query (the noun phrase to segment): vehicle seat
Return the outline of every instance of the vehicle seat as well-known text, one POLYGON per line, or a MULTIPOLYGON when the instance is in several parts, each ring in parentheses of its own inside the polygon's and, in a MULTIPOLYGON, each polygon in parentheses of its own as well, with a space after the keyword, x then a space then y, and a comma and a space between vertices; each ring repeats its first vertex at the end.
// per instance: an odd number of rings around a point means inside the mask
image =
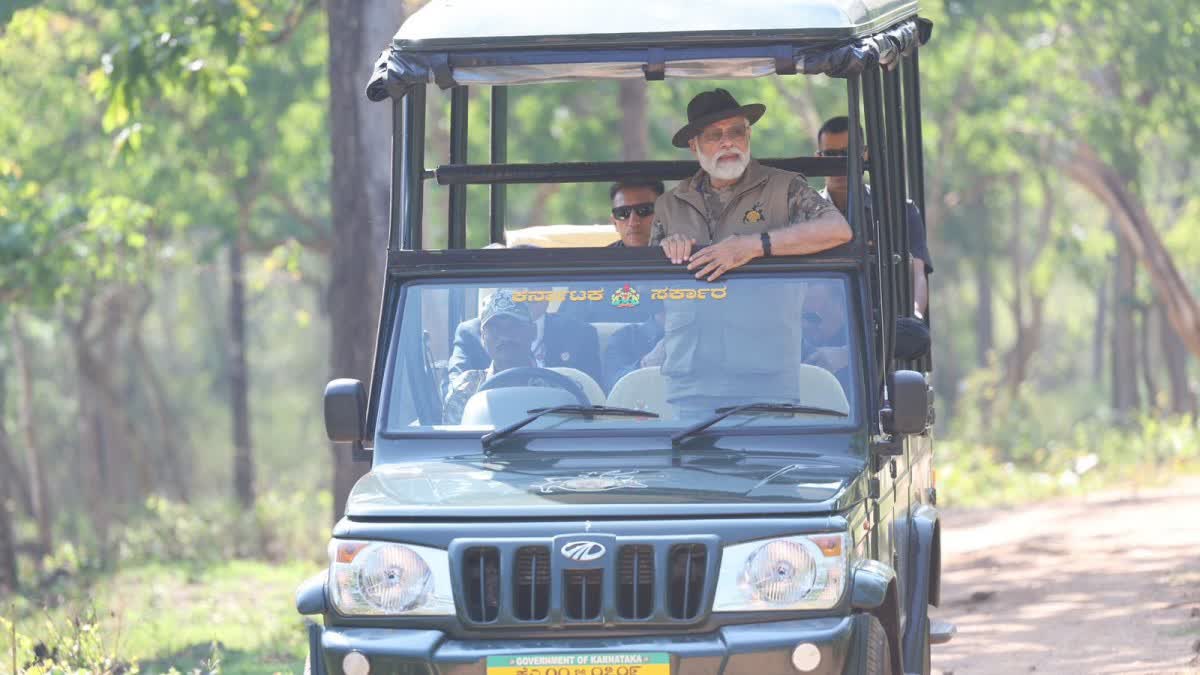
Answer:
POLYGON ((588 374, 575 368, 565 367, 550 367, 548 369, 568 377, 578 384, 591 403, 594 405, 604 405, 606 402, 606 398, 602 389, 598 383, 588 374))
POLYGON ((527 386, 517 386, 480 391, 471 396, 464 408, 461 424, 465 426, 490 426, 498 428, 511 424, 527 416, 530 409, 550 407, 561 405, 577 405, 578 401, 574 395, 562 389, 551 387, 527 386))
POLYGON ((540 248, 573 247, 604 247, 619 239, 619 235, 610 223, 594 225, 580 225, 558 224, 519 227, 513 226, 506 228, 505 237, 507 246, 512 247, 530 245, 540 248))
POLYGON ((593 322, 591 324, 597 332, 599 344, 599 352, 602 358, 606 353, 607 347, 613 335, 621 329, 631 324, 623 322, 593 322))
POLYGON ((797 371, 800 383, 800 404, 828 408, 849 414, 850 409, 847 397, 840 383, 832 373, 822 367, 802 363, 797 371))
POLYGON ((666 401, 666 381, 657 367, 639 369, 628 373, 615 383, 608 397, 608 405, 655 412, 665 419, 676 417, 676 409, 666 401))

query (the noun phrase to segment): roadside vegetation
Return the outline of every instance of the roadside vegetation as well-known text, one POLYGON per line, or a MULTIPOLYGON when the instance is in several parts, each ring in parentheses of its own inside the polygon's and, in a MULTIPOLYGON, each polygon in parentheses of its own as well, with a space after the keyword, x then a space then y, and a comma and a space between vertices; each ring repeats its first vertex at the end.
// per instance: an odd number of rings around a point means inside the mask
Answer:
POLYGON ((234 503, 214 502, 186 505, 153 498, 120 535, 115 563, 101 564, 95 552, 66 543, 42 561, 36 587, 0 598, 0 673, 114 673, 251 673, 300 672, 307 647, 302 618, 294 611, 294 592, 299 582, 320 570, 329 531, 319 525, 330 504, 328 492, 312 495, 263 494, 254 513, 241 512, 234 503))

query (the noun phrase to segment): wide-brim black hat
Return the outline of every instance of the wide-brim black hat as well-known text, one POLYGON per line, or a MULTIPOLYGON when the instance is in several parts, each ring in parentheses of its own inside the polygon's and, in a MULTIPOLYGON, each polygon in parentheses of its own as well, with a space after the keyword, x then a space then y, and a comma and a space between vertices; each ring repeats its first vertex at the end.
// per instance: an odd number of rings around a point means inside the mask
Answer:
POLYGON ((688 124, 681 128, 672 138, 672 144, 679 148, 687 148, 690 140, 701 132, 705 126, 720 120, 736 116, 745 116, 752 126, 765 112, 766 108, 764 104, 755 103, 741 106, 727 90, 719 88, 715 90, 703 92, 694 97, 687 106, 688 124))

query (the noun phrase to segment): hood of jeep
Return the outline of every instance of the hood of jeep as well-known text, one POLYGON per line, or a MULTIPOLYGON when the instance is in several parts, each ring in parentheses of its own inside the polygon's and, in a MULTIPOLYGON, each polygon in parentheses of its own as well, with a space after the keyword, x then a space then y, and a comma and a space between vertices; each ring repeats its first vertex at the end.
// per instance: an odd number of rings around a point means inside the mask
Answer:
POLYGON ((349 497, 346 512, 349 517, 553 516, 644 514, 751 513, 765 510, 814 513, 838 511, 862 497, 863 459, 848 454, 834 454, 731 451, 709 448, 701 452, 677 453, 671 450, 648 450, 640 452, 535 452, 527 450, 484 457, 476 453, 457 457, 379 463, 356 484, 349 497))

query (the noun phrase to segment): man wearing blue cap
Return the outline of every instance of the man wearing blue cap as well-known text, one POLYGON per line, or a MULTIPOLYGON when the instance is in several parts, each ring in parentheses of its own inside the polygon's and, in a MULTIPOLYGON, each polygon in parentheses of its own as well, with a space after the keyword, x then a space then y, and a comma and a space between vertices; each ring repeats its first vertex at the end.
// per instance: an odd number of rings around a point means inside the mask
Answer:
POLYGON ((513 368, 524 367, 536 367, 532 347, 537 331, 527 303, 514 302, 512 290, 498 290, 490 296, 480 315, 480 333, 483 347, 491 361, 486 369, 465 370, 452 377, 443 410, 443 421, 447 424, 459 424, 467 403, 485 381, 497 373, 513 368))

